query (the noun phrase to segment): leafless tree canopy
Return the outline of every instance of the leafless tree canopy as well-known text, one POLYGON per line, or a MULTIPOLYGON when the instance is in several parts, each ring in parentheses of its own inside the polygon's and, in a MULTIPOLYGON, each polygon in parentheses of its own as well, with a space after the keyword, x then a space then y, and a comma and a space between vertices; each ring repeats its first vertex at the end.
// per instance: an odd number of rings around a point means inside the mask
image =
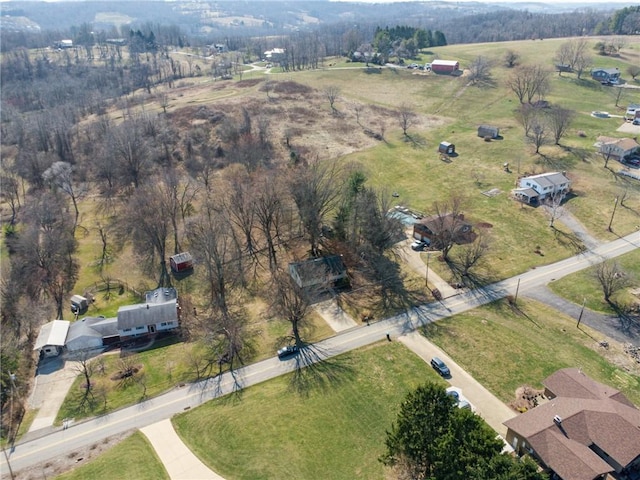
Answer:
POLYGON ((507 81, 507 86, 517 97, 521 104, 527 103, 531 104, 535 100, 543 100, 550 88, 549 79, 550 72, 540 65, 524 65, 516 68, 507 81))
POLYGON ((398 118, 399 124, 402 130, 405 137, 408 136, 407 130, 416 123, 417 117, 411 106, 403 102, 398 109, 398 118))
POLYGON ((599 283, 602 289, 605 301, 612 304, 612 296, 617 292, 629 286, 631 278, 623 271, 618 263, 614 261, 607 260, 597 265, 595 272, 595 276, 599 283))

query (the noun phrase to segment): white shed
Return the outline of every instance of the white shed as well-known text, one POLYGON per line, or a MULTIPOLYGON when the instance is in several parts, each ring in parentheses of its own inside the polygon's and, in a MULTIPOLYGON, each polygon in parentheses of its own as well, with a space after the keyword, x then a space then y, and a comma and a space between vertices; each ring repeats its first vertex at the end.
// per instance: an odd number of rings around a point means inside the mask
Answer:
POLYGON ((59 355, 65 344, 70 325, 70 321, 60 320, 54 320, 42 326, 34 346, 34 350, 39 350, 43 353, 45 357, 50 357, 59 355))

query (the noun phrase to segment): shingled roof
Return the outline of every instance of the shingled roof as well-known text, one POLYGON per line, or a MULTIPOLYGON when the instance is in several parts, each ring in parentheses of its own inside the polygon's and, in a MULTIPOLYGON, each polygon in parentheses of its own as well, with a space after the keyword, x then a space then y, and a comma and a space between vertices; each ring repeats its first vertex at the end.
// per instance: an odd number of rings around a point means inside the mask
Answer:
POLYGON ((543 382, 552 398, 547 402, 503 423, 511 430, 526 440, 539 458, 565 480, 591 480, 604 473, 616 470, 615 464, 626 467, 640 456, 640 411, 618 390, 595 381, 576 368, 558 370, 543 382), (598 456, 598 451, 605 452, 606 456, 598 456))

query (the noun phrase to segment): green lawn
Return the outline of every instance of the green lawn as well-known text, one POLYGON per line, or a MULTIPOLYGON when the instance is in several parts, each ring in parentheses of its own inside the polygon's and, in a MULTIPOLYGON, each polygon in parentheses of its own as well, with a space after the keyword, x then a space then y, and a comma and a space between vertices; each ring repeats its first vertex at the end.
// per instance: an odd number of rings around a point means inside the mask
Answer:
POLYGON ((152 446, 144 435, 138 431, 111 449, 105 452, 90 462, 55 478, 59 480, 83 480, 87 479, 96 480, 127 480, 131 479, 140 480, 161 480, 170 478, 152 446))
POLYGON ((586 326, 576 327, 576 320, 537 302, 519 299, 518 303, 525 315, 515 313, 504 300, 429 325, 423 332, 428 339, 440 347, 477 380, 505 402, 513 401, 516 388, 525 384, 541 389, 541 381, 559 368, 578 367, 593 379, 621 390, 636 404, 640 404, 640 370, 627 356, 623 367, 621 348, 612 341, 608 351, 597 346, 597 342, 603 339, 602 335, 586 326), (627 368, 636 373, 628 373, 627 368))
POLYGON ((285 478, 308 479, 384 479, 383 466, 377 459, 384 451, 385 430, 389 428, 406 393, 425 380, 440 381, 432 369, 398 342, 390 343, 384 342, 329 360, 327 367, 337 377, 302 394, 292 389, 292 375, 287 375, 244 390, 240 396, 231 396, 211 401, 198 408, 174 418, 174 426, 187 445, 202 461, 228 480, 285 478))
MULTIPOLYGON (((604 299, 601 286, 595 276, 596 266, 567 276, 550 283, 549 286, 555 293, 568 299, 577 304, 582 304, 584 301, 587 308, 609 314, 614 313, 611 307, 604 299)), ((625 255, 620 257, 615 260, 621 268, 631 279, 631 288, 636 288, 640 287, 640 250, 635 250, 625 255)), ((613 300, 625 303, 633 300, 638 301, 638 297, 634 297, 629 293, 629 289, 626 289, 614 295, 613 300)))

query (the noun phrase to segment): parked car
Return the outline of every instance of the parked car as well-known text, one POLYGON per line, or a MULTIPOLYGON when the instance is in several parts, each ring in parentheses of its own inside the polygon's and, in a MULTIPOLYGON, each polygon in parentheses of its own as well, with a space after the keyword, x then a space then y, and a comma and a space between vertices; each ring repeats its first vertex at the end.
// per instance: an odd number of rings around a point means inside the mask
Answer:
POLYGON ((437 357, 433 357, 430 363, 433 368, 443 377, 450 377, 451 375, 449 368, 446 365, 441 359, 437 357))
POLYGON ((299 350, 298 346, 294 345, 290 345, 279 349, 277 353, 278 358, 283 359, 296 354, 300 351, 299 350))
POLYGON ((426 243, 425 242, 416 240, 411 244, 411 248, 415 251, 421 251, 426 247, 426 243))

